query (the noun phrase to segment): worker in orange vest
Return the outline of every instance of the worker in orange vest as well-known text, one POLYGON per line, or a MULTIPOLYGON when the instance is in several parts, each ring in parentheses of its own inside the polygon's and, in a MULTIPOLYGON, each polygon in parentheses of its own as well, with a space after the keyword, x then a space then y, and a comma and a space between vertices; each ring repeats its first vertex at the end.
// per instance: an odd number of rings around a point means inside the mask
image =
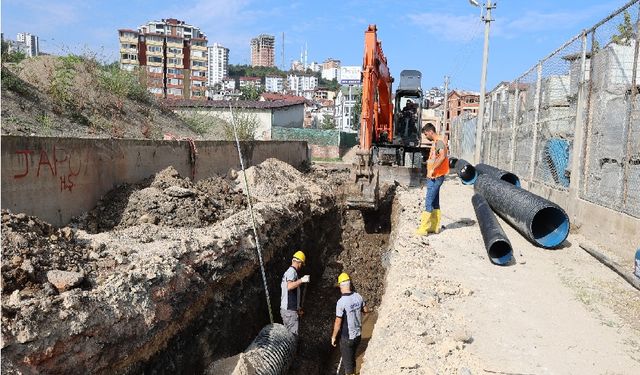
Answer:
POLYGON ((444 181, 445 175, 449 173, 449 165, 446 142, 437 134, 434 124, 428 123, 422 129, 423 134, 433 143, 429 155, 427 162, 427 188, 425 202, 425 209, 421 216, 421 221, 420 225, 416 231, 416 235, 424 235, 430 233, 439 233, 441 226, 441 213, 439 201, 439 195, 440 189, 444 181))

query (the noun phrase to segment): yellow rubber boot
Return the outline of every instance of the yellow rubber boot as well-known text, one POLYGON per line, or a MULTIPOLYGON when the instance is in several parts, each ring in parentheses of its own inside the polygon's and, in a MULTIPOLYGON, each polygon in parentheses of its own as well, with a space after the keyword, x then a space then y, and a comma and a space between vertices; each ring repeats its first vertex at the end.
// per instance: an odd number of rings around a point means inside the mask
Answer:
POLYGON ((433 214, 432 212, 432 217, 430 225, 429 232, 431 232, 437 234, 440 232, 441 228, 441 210, 439 209, 434 209, 433 214))
POLYGON ((424 210, 421 214, 421 221, 420 225, 415 232, 415 234, 420 236, 425 235, 427 234, 431 225, 432 215, 432 213, 425 211, 424 210))

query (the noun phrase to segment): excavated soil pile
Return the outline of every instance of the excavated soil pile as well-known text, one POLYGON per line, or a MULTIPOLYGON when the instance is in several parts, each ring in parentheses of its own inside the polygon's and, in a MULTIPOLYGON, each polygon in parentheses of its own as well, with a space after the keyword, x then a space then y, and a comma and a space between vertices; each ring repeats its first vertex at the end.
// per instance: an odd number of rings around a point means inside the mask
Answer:
MULTIPOLYGON (((47 271, 64 271, 81 274, 85 278, 89 279, 94 276, 97 267, 88 263, 87 258, 89 252, 85 243, 76 240, 74 233, 69 227, 58 229, 35 217, 28 216, 22 213, 18 214, 12 214, 6 210, 2 210, 2 283, 3 325, 5 316, 14 309, 3 309, 8 306, 12 307, 22 298, 31 298, 57 294, 57 288, 48 281, 47 271)), ((55 275, 49 277, 54 279, 55 275)))
POLYGON ((194 184, 187 178, 183 178, 173 167, 169 167, 139 184, 124 184, 111 191, 102 198, 94 209, 77 219, 77 225, 91 233, 97 233, 118 228, 125 228, 145 223, 149 223, 162 226, 181 227, 202 227, 213 224, 230 216, 237 211, 246 208, 246 199, 242 192, 235 189, 235 182, 223 177, 217 176, 202 180, 194 184))
MULTIPOLYGON (((80 229, 67 227, 59 230, 26 215, 3 213, 2 224, 3 237, 2 354, 2 373, 201 373, 210 362, 243 351, 268 320, 250 216, 239 196, 243 180, 233 173, 235 180, 219 178, 193 184, 168 168, 147 181, 117 189, 104 198, 97 208, 77 222, 80 229), (145 216, 156 215, 157 220, 140 220, 145 216), (174 210, 162 208, 175 203, 174 210)), ((327 248, 335 248, 340 233, 336 195, 333 188, 297 171, 289 165, 270 159, 248 170, 248 176, 254 176, 256 202, 254 211, 274 312, 279 304, 279 283, 295 249, 303 247, 309 256, 314 279, 320 281, 327 248)))

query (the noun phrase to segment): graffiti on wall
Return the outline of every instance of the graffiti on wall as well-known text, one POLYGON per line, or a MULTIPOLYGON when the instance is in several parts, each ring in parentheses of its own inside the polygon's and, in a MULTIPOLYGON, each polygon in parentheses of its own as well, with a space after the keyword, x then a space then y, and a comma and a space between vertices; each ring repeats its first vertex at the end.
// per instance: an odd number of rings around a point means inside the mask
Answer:
POLYGON ((14 179, 33 178, 53 178, 56 184, 59 184, 60 192, 67 191, 72 192, 76 184, 75 178, 79 175, 83 167, 86 168, 87 162, 85 155, 84 159, 78 151, 71 151, 58 147, 54 146, 50 152, 44 149, 35 150, 31 149, 21 149, 15 151, 20 165, 19 173, 14 174, 14 179))

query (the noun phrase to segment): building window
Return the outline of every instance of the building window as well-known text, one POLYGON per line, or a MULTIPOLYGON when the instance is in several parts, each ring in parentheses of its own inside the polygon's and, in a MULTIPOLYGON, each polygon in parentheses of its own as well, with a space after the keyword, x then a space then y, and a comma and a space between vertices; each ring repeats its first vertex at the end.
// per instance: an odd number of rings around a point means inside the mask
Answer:
POLYGON ((149 45, 147 47, 147 51, 151 52, 160 53, 162 52, 162 48, 161 46, 149 45))
POLYGON ((206 72, 204 71, 193 71, 192 74, 192 76, 197 77, 206 77, 206 72))
POLYGON ((149 89, 148 87, 148 91, 151 93, 156 94, 162 94, 162 88, 151 87, 149 89))
POLYGON ((192 96, 198 96, 196 97, 203 96, 203 92, 201 91, 194 91, 193 93, 192 91, 192 96))
POLYGON ((162 73, 162 69, 161 67, 157 67, 149 66, 148 68, 148 72, 151 73, 162 73))
POLYGON ((132 64, 121 64, 121 69, 125 70, 126 71, 130 71, 130 72, 134 70, 136 66, 132 64))
POLYGON ((121 45, 121 49, 131 49, 135 50, 137 49, 137 45, 128 43, 122 43, 121 45))
POLYGON ((183 81, 182 79, 172 78, 167 80, 167 83, 173 85, 182 85, 183 81))
POLYGON ((207 65, 206 61, 192 61, 192 66, 195 67, 205 67, 207 65))
POLYGON ((122 60, 133 60, 137 61, 138 60, 137 55, 133 54, 123 53, 121 56, 122 60))
POLYGON ((172 74, 179 75, 183 74, 182 71, 182 69, 168 68, 167 70, 167 74, 172 74))
POLYGON ((152 56, 148 56, 148 62, 151 63, 162 63, 162 57, 152 56))
POLYGON ((168 49, 168 53, 177 54, 182 54, 182 48, 170 47, 168 49))
POLYGON ((194 57, 199 57, 203 58, 207 57, 206 54, 206 52, 202 51, 192 51, 191 54, 194 57))
POLYGON ((182 59, 180 58, 169 58, 168 57, 167 64, 172 65, 182 65, 182 59))
POLYGON ((182 96, 183 95, 182 92, 183 92, 182 89, 174 88, 168 88, 167 90, 167 94, 170 95, 182 96))

